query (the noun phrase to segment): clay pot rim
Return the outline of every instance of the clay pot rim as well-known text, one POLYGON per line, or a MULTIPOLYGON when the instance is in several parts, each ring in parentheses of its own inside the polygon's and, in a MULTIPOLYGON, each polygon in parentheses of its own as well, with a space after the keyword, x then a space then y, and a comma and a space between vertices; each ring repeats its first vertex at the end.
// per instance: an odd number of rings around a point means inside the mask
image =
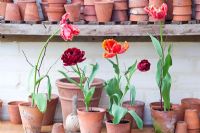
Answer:
POLYGON ((17 0, 16 3, 36 3, 36 0, 30 0, 26 1, 28 0, 21 1, 17 0))
POLYGON ((85 113, 94 114, 105 113, 106 111, 106 109, 105 108, 95 107, 89 107, 89 110, 93 109, 92 110, 95 112, 89 112, 91 111, 87 112, 85 107, 81 107, 77 109, 77 112, 80 113, 85 113))
POLYGON ((189 111, 194 112, 198 112, 198 110, 196 109, 186 109, 185 112, 189 111))
POLYGON ((46 11, 49 12, 55 13, 60 12, 65 12, 64 6, 63 8, 61 7, 46 7, 46 11))
POLYGON ((186 125, 188 124, 184 121, 178 121, 177 124, 179 123, 182 124, 186 124, 186 125))
POLYGON ((114 1, 95 1, 94 4, 114 4, 114 1))
MULTIPOLYGON (((50 101, 54 100, 59 98, 60 97, 56 94, 51 94, 51 97, 50 101)), ((28 98, 32 98, 31 94, 30 96, 29 94, 28 98)), ((45 93, 47 97, 47 95, 49 94, 45 93)), ((48 99, 47 98, 47 100, 48 100, 48 99)))
POLYGON ((130 121, 125 119, 124 119, 119 122, 123 121, 127 122, 125 123, 113 124, 112 121, 113 120, 106 120, 105 123, 109 125, 122 125, 130 124, 130 121))
POLYGON ((26 101, 10 101, 9 103, 8 101, 8 106, 17 106, 21 103, 24 103, 26 101))
POLYGON ((49 0, 46 1, 50 4, 63 4, 67 3, 63 1, 64 2, 56 2, 58 1, 54 2, 49 2, 49 0))
POLYGON ((130 102, 132 101, 127 101, 123 102, 123 105, 127 105, 133 107, 141 107, 145 106, 145 102, 137 100, 136 100, 134 105, 131 105, 130 102), (137 103, 137 104, 136 105, 136 103, 137 103))
POLYGON ((183 103, 196 105, 200 105, 200 99, 198 98, 185 98, 181 100, 182 105, 183 103))
MULTIPOLYGON (((79 88, 75 85, 73 83, 65 82, 64 81, 68 80, 66 78, 62 78, 57 80, 56 79, 56 84, 58 87, 62 87, 62 88, 66 86, 68 86, 68 89, 81 89, 79 88)), ((96 89, 99 87, 99 88, 102 87, 105 81, 104 80, 99 78, 95 78, 91 86, 97 86, 96 89), (96 83, 95 81, 96 79, 96 83)), ((79 77, 70 77, 73 79, 79 79, 79 77)))
POLYGON ((159 112, 166 113, 174 112, 175 111, 172 107, 170 111, 158 110, 160 109, 160 105, 159 107, 157 106, 153 106, 149 109, 159 112))

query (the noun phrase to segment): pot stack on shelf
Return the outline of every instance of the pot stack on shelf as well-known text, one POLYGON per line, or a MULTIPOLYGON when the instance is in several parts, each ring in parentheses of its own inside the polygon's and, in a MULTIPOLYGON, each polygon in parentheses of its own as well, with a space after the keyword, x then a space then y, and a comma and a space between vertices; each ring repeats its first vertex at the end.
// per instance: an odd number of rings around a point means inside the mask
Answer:
POLYGON ((83 10, 84 16, 84 20, 90 22, 96 22, 97 20, 96 13, 95 9, 94 0, 84 0, 84 12, 83 10))
POLYGON ((200 20, 200 0, 194 0, 194 4, 195 4, 194 8, 195 12, 195 18, 196 20, 200 20))

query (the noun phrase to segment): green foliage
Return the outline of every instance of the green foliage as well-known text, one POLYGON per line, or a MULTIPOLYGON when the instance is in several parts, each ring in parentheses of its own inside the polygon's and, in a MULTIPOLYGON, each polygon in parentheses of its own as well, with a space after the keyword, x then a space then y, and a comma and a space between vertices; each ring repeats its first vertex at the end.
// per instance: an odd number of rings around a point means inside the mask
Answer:
POLYGON ((130 104, 133 106, 135 104, 136 90, 134 85, 129 85, 130 95, 130 104))
POLYGON ((150 35, 149 35, 156 50, 160 58, 161 58, 163 57, 163 53, 162 48, 160 43, 154 36, 150 35))
POLYGON ((143 123, 142 119, 138 116, 136 112, 132 110, 129 110, 128 112, 134 119, 139 129, 142 129, 143 127, 143 123))
POLYGON ((114 70, 117 75, 120 74, 120 70, 118 65, 111 60, 110 59, 106 59, 113 65, 114 70))
POLYGON ((51 100, 52 89, 51 80, 50 82, 50 78, 51 77, 47 76, 48 82, 47 81, 48 93, 48 100, 51 100))
POLYGON ((32 97, 34 100, 34 101, 36 104, 39 110, 43 113, 46 111, 47 105, 47 98, 45 94, 41 93, 35 93, 37 94, 33 94, 32 97))

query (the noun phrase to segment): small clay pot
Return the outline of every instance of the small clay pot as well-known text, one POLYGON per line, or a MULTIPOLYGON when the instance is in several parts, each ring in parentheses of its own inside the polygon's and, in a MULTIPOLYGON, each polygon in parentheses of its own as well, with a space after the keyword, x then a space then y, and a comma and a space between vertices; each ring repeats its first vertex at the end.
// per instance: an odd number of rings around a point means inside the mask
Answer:
POLYGON ((196 98, 185 98, 181 100, 181 103, 184 110, 189 109, 197 109, 197 110, 200 114, 200 99, 196 98))
POLYGON ((130 14, 139 15, 147 15, 147 12, 143 9, 145 8, 134 8, 130 9, 130 14))
POLYGON ((81 5, 80 3, 74 3, 72 4, 66 4, 64 5, 65 9, 65 11, 70 13, 69 20, 72 22, 76 22, 80 21, 80 17, 81 5))
POLYGON ((177 117, 177 121, 184 121, 184 110, 182 106, 182 105, 177 104, 173 104, 172 107, 172 108, 175 112, 177 117))
POLYGON ((127 10, 128 8, 128 2, 126 1, 114 1, 114 5, 113 10, 127 10))
POLYGON ((187 124, 187 128, 193 130, 195 130, 200 129, 200 125, 199 114, 197 110, 195 109, 186 109, 185 114, 185 115, 184 119, 187 124))
POLYGON ((55 4, 66 4, 66 0, 47 0, 48 3, 55 4))
MULTIPOLYGON (((132 106, 130 103, 130 101, 127 101, 123 103, 123 107, 127 108, 129 110, 135 111, 139 117, 143 120, 144 118, 144 111, 145 103, 141 101, 135 101, 135 104, 132 106)), ((127 114, 124 119, 128 120, 129 122, 130 120, 131 126, 131 127, 135 129, 138 128, 136 123, 132 116, 129 114, 127 114)))
POLYGON ((173 17, 173 21, 190 21, 191 19, 191 15, 181 15, 177 16, 179 15, 174 15, 173 17))
POLYGON ((64 4, 62 3, 48 3, 48 7, 60 7, 64 8, 64 4))
POLYGON ((128 120, 124 120, 122 121, 118 124, 113 124, 111 120, 109 120, 104 123, 106 123, 106 127, 107 133, 131 133, 131 126, 129 121, 128 120))
POLYGON ((154 6, 154 7, 158 8, 164 3, 163 0, 149 0, 149 4, 150 6, 154 6))
POLYGON ((173 10, 173 15, 181 15, 179 16, 184 15, 191 15, 192 14, 192 10, 191 6, 183 6, 181 7, 174 7, 173 10))
POLYGON ((84 6, 84 11, 83 11, 85 15, 96 15, 95 6, 93 5, 88 5, 84 6))
POLYGON ((21 17, 18 5, 16 4, 11 3, 7 3, 5 15, 5 20, 10 21, 21 21, 22 20, 21 17))
POLYGON ((188 133, 187 130, 187 123, 184 121, 178 121, 176 126, 176 130, 175 133, 188 133))
POLYGON ((90 22, 96 22, 97 20, 97 19, 96 15, 84 15, 84 20, 90 22))
POLYGON ((196 20, 200 20, 200 11, 198 11, 197 13, 196 11, 195 18, 196 20))
POLYGON ((79 122, 80 128, 81 133, 101 133, 102 125, 104 117, 106 110, 102 108, 91 107, 89 110, 89 112, 86 112, 85 108, 80 108, 77 110, 79 122))
POLYGON ((111 19, 113 7, 114 3, 111 1, 98 1, 100 2, 95 2, 95 9, 98 22, 109 22, 111 19))
POLYGON ((24 130, 27 133, 40 133, 41 131, 42 122, 43 118, 43 113, 39 111, 40 110, 36 107, 32 107, 30 102, 23 102, 25 103, 20 103, 19 106, 20 113, 21 117, 24 130))
POLYGON ((6 8, 7 3, 5 2, 0 2, 0 16, 3 20, 5 18, 5 14, 6 8))
POLYGON ((18 105, 23 102, 21 101, 11 101, 13 102, 9 102, 8 105, 8 110, 10 118, 11 123, 16 124, 21 124, 22 123, 20 114, 18 105))
POLYGON ((112 21, 119 22, 128 21, 128 15, 126 10, 113 10, 112 17, 112 21))
POLYGON ((176 115, 175 111, 171 110, 173 111, 166 111, 166 112, 162 110, 160 109, 162 108, 158 108, 154 106, 152 106, 151 109, 151 113, 153 125, 156 133, 158 132, 165 133, 174 133, 175 129, 175 123, 177 122, 176 119, 176 115))
POLYGON ((84 5, 94 5, 94 1, 96 0, 84 0, 84 5))
POLYGON ((132 14, 131 13, 130 18, 129 20, 135 22, 139 22, 148 21, 149 16, 147 15, 136 15, 132 14))
POLYGON ((58 7, 49 7, 47 8, 46 8, 48 19, 49 21, 54 22, 60 21, 65 12, 64 8, 58 7))
POLYGON ((39 4, 41 4, 41 6, 43 15, 45 20, 49 19, 48 18, 46 8, 48 8, 48 3, 47 2, 43 2, 39 4))
POLYGON ((37 4, 35 3, 27 3, 26 6, 24 17, 24 21, 34 21, 35 22, 40 21, 40 20, 37 4))
POLYGON ((62 123, 55 123, 52 128, 52 132, 50 133, 65 133, 64 127, 62 123))
POLYGON ((149 1, 147 0, 129 0, 129 8, 143 8, 149 5, 149 1))
POLYGON ((71 3, 81 3, 81 5, 84 5, 84 0, 71 0, 71 3))
POLYGON ((173 0, 173 6, 191 6, 192 4, 192 0, 173 0))

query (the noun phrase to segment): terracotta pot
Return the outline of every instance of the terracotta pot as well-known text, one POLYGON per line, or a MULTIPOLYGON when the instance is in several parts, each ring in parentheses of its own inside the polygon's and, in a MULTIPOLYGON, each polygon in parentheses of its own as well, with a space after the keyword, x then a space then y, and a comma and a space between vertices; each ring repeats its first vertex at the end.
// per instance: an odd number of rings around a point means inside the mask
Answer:
POLYGON ((55 123, 52 128, 52 132, 50 133, 65 133, 65 131, 62 123, 55 123))
POLYGON ((6 5, 8 4, 5 2, 0 2, 0 18, 1 16, 3 20, 5 17, 6 5))
POLYGON ((17 5, 19 6, 20 12, 22 19, 23 21, 24 19, 24 17, 26 5, 28 3, 36 3, 36 1, 34 0, 17 0, 17 5))
POLYGON ((84 20, 90 22, 96 22, 97 20, 97 19, 96 15, 84 15, 84 20))
POLYGON ((113 10, 127 10, 128 8, 128 2, 126 1, 114 1, 114 5, 113 10))
POLYGON ((167 112, 159 110, 161 109, 159 108, 158 108, 154 106, 155 107, 151 107, 151 112, 152 120, 155 131, 155 132, 162 133, 174 133, 175 129, 176 118, 176 114, 175 111, 171 110, 173 111, 167 111, 167 112))
POLYGON ((11 101, 13 102, 9 102, 8 105, 8 110, 10 118, 11 123, 16 124, 21 124, 22 123, 20 114, 18 105, 23 102, 21 101, 11 101))
POLYGON ((94 1, 96 0, 84 0, 84 5, 94 5, 94 1))
POLYGON ((133 21, 137 22, 148 21, 149 16, 147 15, 137 15, 131 14, 130 17, 130 21, 132 21, 135 22, 133 21))
POLYGON ((84 5, 84 0, 71 0, 71 3, 81 3, 81 5, 84 5))
POLYGON ((104 117, 106 110, 102 108, 99 108, 91 107, 89 112, 86 112, 85 108, 80 108, 77 110, 78 114, 79 123, 80 125, 80 129, 81 133, 101 133, 102 125, 104 117))
POLYGON ((194 130, 199 129, 200 129, 200 125, 199 114, 197 110, 195 109, 186 109, 185 114, 185 115, 184 119, 187 124, 187 128, 190 129, 194 130))
POLYGON ((109 22, 111 19, 113 7, 113 2, 111 1, 107 1, 103 2, 105 1, 101 1, 99 2, 95 2, 95 9, 97 17, 98 22, 109 22))
POLYGON ((129 8, 143 8, 149 5, 149 1, 147 0, 129 0, 129 8))
POLYGON ((126 10, 113 10, 112 17, 112 21, 119 22, 128 21, 128 17, 127 12, 126 10))
POLYGON ((188 133, 187 130, 187 125, 185 121, 178 121, 176 127, 176 129, 175 133, 188 133))
POLYGON ((147 15, 147 12, 143 9, 145 8, 134 8, 130 9, 130 14, 137 15, 147 15))
POLYGON ((197 109, 200 114, 200 99, 196 98, 185 98, 181 100, 181 103, 184 109, 184 110, 189 109, 197 109))
POLYGON ((196 4, 195 11, 198 12, 200 11, 200 4, 198 4, 197 6, 196 4))
POLYGON ((104 122, 106 123, 106 127, 107 133, 131 133, 131 126, 129 121, 125 120, 122 121, 118 124, 117 125, 113 124, 111 120, 104 122))
POLYGON ((59 3, 66 4, 66 0, 47 0, 48 3, 57 4, 61 4, 59 3))
POLYGON ((181 0, 173 0, 173 5, 176 6, 191 6, 192 4, 192 0, 183 0, 185 1, 181 0))
POLYGON ((177 117, 177 121, 184 121, 184 110, 182 106, 182 105, 177 104, 173 104, 172 107, 172 108, 175 112, 177 117))
POLYGON ((39 4, 41 4, 41 6, 43 15, 45 20, 49 19, 48 18, 46 9, 48 8, 48 3, 47 2, 43 2, 39 4))
POLYGON ((200 0, 193 0, 194 2, 194 4, 198 4, 199 5, 200 4, 200 0))
MULTIPOLYGON (((139 117, 143 120, 144 120, 144 111, 145 103, 141 101, 135 101, 135 103, 132 107, 130 104, 130 101, 127 101, 123 103, 123 107, 127 108, 128 110, 132 110, 136 112, 139 117)), ((127 114, 124 119, 128 120, 129 121, 130 121, 132 129, 133 128, 138 128, 136 122, 135 121, 130 114, 127 114)))
MULTIPOLYGON (((72 112, 72 106, 71 108, 72 102, 72 101, 74 94, 77 94, 78 98, 78 108, 83 107, 85 106, 84 102, 84 98, 83 94, 79 88, 65 79, 58 79, 56 82, 56 84, 58 88, 59 96, 61 103, 62 113, 64 124, 65 125, 66 125, 65 122, 66 117, 72 112)), ((91 102, 91 106, 94 107, 98 107, 101 96, 102 91, 104 82, 103 80, 95 78, 93 84, 92 82, 92 86, 95 86, 95 92, 91 102)), ((75 81, 79 82, 79 78, 72 77, 72 79, 77 80, 75 81)))
POLYGON ((174 7, 173 10, 173 14, 176 15, 181 15, 179 16, 184 15, 191 15, 192 14, 192 10, 191 6, 186 6, 182 7, 174 7))
POLYGON ((40 21, 40 20, 37 4, 35 3, 27 3, 26 6, 24 17, 24 21, 36 21, 34 22, 40 21))
POLYGON ((7 3, 5 15, 5 20, 10 21, 21 21, 22 20, 20 14, 19 8, 17 4, 9 3, 7 3))
POLYGON ((46 8, 48 19, 49 21, 54 22, 60 21, 65 12, 64 8, 58 7, 49 7, 47 8, 46 8))
POLYGON ((13 0, 0 0, 0 2, 13 3, 13 0))
POLYGON ((64 8, 64 5, 66 4, 60 3, 48 3, 48 7, 60 7, 64 8))
POLYGON ((200 20, 200 11, 198 11, 197 13, 196 11, 195 18, 196 20, 200 20))
POLYGON ((66 4, 64 5, 65 9, 65 11, 70 13, 69 20, 72 22, 76 22, 80 21, 80 17, 81 5, 80 3, 74 3, 72 4, 66 4))
MULTIPOLYGON (((54 118, 56 109, 58 103, 59 97, 57 95, 53 94, 51 96, 51 100, 49 101, 48 99, 47 104, 47 108, 45 113, 44 114, 42 125, 52 125, 53 123, 54 118)), ((31 102, 32 98, 31 100, 31 96, 29 96, 29 102, 31 102)))
POLYGON ((200 130, 188 130, 188 132, 186 133, 199 133, 200 131, 200 130))
POLYGON ((149 5, 152 6, 159 8, 157 7, 159 7, 164 3, 163 0, 149 0, 149 5))
POLYGON ((183 15, 177 16, 179 15, 174 15, 173 17, 173 21, 190 21, 191 19, 191 15, 183 15))
POLYGON ((167 13, 166 20, 172 20, 173 18, 173 0, 168 0, 166 1, 168 8, 168 12, 167 13))
POLYGON ((85 15, 96 15, 95 6, 93 5, 86 5, 84 8, 84 12, 83 10, 84 14, 85 15))
POLYGON ((19 106, 20 113, 21 117, 24 130, 27 133, 40 133, 42 124, 43 117, 43 113, 39 111, 40 110, 36 107, 32 107, 30 102, 23 102, 25 103, 20 103, 19 106))

